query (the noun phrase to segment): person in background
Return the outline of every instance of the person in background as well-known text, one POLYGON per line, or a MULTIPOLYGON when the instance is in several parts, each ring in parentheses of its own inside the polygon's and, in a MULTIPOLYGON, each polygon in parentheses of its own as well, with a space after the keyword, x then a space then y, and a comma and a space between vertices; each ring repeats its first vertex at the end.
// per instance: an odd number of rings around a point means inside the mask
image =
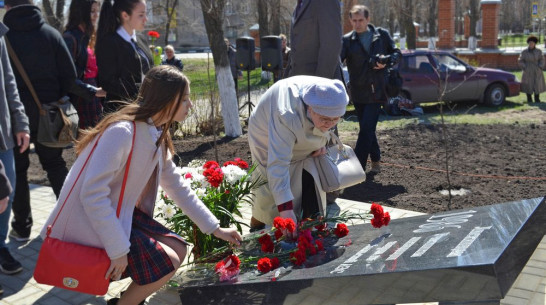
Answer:
POLYGON ((176 58, 174 49, 172 45, 167 45, 165 48, 165 58, 162 63, 164 65, 171 65, 176 67, 181 71, 183 71, 184 66, 181 60, 177 58, 176 58))
POLYGON ((144 40, 137 36, 137 32, 143 31, 147 21, 146 12, 146 2, 142 0, 113 0, 105 0, 102 5, 97 34, 97 40, 95 49, 98 69, 98 83, 107 93, 104 109, 105 113, 115 112, 125 102, 133 100, 136 96, 145 74, 153 65, 153 56, 144 40))
POLYGON ((326 145, 330 138, 330 131, 345 113, 348 102, 348 96, 341 81, 312 76, 295 76, 278 81, 261 97, 249 119, 248 128, 248 140, 253 162, 258 165, 256 171, 258 176, 266 178, 267 183, 255 191, 255 200, 252 207, 251 230, 260 230, 266 225, 272 225, 274 217, 292 218, 297 224, 298 220, 326 214, 326 193, 321 189, 316 165, 311 158, 326 153, 326 145))
POLYGON ((55 226, 50 233, 51 237, 105 249, 111 260, 111 264, 105 276, 113 280, 131 277, 132 282, 120 298, 111 298, 107 304, 137 304, 166 284, 184 260, 188 244, 180 237, 152 218, 159 185, 195 223, 205 234, 211 234, 238 246, 242 239, 234 228, 221 228, 219 222, 192 190, 190 186, 178 172, 172 159, 174 152, 169 126, 175 121, 180 122, 186 118, 191 107, 189 79, 175 67, 162 65, 153 68, 148 72, 140 88, 137 99, 103 118, 95 128, 83 131, 79 141, 75 147, 78 157, 71 169, 56 205, 43 227, 41 236, 45 237, 48 226, 56 219, 55 226), (131 153, 132 157, 124 192, 124 198, 119 217, 115 216, 128 158, 131 153), (64 203, 63 213, 57 213, 64 203), (76 179, 81 173, 81 177, 76 184, 76 179))
POLYGON ((279 80, 283 77, 285 69, 286 69, 289 63, 290 54, 290 50, 291 50, 287 45, 287 38, 285 34, 280 34, 279 36, 281 39, 281 44, 282 50, 281 48, 282 56, 282 68, 274 72, 274 82, 275 82, 279 80))
MULTIPOLYGON (((0 243, 0 269, 3 273, 10 274, 15 274, 23 270, 21 263, 12 256, 6 244, 6 239, 8 235, 11 207, 14 194, 12 189, 15 187, 16 179, 14 155, 14 149, 21 153, 28 149, 30 137, 30 133, 28 117, 26 116, 24 107, 20 100, 15 79, 11 65, 9 60, 4 36, 8 32, 8 28, 4 24, 0 22, 0 130, 0 243)), ((0 293, 4 292, 1 286, 0 287, 0 293)))
POLYGON ((163 48, 159 46, 155 46, 153 49, 153 54, 154 66, 156 66, 161 65, 162 61, 163 48))
POLYGON ((518 63, 523 71, 521 85, 521 92, 527 93, 527 103, 533 103, 532 96, 534 93, 534 101, 538 104, 540 101, 539 95, 546 90, 546 85, 543 73, 544 65, 544 57, 542 51, 536 47, 538 40, 536 36, 529 36, 527 40, 528 47, 522 51, 518 59, 518 63))
POLYGON ((305 75, 317 76, 332 79, 341 79, 341 72, 339 56, 341 48, 342 29, 341 20, 341 9, 339 0, 299 0, 292 17, 290 36, 291 55, 290 65, 286 76, 305 75))
MULTIPOLYGON (((4 23, 9 29, 6 35, 14 52, 20 60, 22 66, 35 90, 40 103, 45 104, 58 101, 70 93, 77 95, 88 101, 92 100, 98 92, 95 88, 77 80, 76 70, 69 51, 60 33, 46 23, 40 9, 29 0, 5 0, 6 13, 4 17, 4 23)), ((29 120, 30 134, 30 141, 34 143, 35 151, 44 170, 55 195, 58 196, 68 170, 62 155, 63 149, 44 146, 37 139, 39 116, 39 110, 29 88, 12 60, 11 62, 17 85, 17 89, 26 114, 29 120)), ((25 241, 29 240, 33 222, 32 218, 29 186, 27 172, 30 165, 29 150, 23 150, 15 147, 14 151, 16 175, 15 192, 12 206, 13 214, 11 225, 12 229, 9 234, 11 238, 17 241, 25 241)))
MULTIPOLYGON (((68 21, 63 36, 68 49, 71 53, 76 69, 78 79, 91 86, 96 87, 96 77, 97 73, 96 60, 94 53, 94 46, 96 34, 95 28, 99 14, 100 6, 98 0, 72 0, 69 9, 68 21)), ((97 92, 96 97, 89 101, 71 95, 71 99, 78 112, 79 120, 79 128, 83 129, 95 126, 98 122, 102 115, 102 103, 101 98, 106 97, 106 92, 100 88, 96 88, 97 92)))
POLYGON ((350 87, 351 100, 353 101, 359 122, 360 129, 355 149, 355 153, 364 169, 366 169, 367 160, 369 156, 372 162, 370 173, 380 173, 380 150, 376 134, 376 128, 382 103, 386 100, 386 68, 391 67, 397 63, 401 57, 401 53, 387 31, 370 23, 370 13, 368 7, 361 5, 354 5, 349 12, 350 21, 353 27, 352 31, 343 36, 343 45, 341 53, 341 60, 346 62, 350 78, 350 87))

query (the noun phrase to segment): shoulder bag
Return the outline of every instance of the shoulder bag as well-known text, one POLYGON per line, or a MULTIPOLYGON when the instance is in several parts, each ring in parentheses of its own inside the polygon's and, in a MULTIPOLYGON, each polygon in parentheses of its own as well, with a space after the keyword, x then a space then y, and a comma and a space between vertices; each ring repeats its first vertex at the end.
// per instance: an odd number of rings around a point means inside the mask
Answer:
MULTIPOLYGON (((34 272, 34 277, 36 282, 74 291, 95 295, 105 295, 108 290, 110 280, 104 278, 110 266, 111 260, 104 249, 87 246, 50 237, 51 231, 82 173, 97 145, 99 139, 95 143, 92 149, 69 192, 63 203, 52 224, 48 226, 45 240, 42 245, 34 272)), ((127 179, 131 162, 136 132, 136 125, 133 121, 134 130, 131 149, 126 165, 121 191, 116 211, 116 215, 119 219, 127 179)))
POLYGON ((27 74, 7 38, 5 39, 9 54, 25 83, 30 91, 39 110, 39 121, 38 126, 37 141, 44 146, 55 148, 63 148, 67 147, 73 143, 77 136, 79 119, 77 111, 66 96, 54 102, 46 103, 42 105, 27 74))
POLYGON ((332 132, 330 132, 332 139, 332 145, 327 147, 327 153, 320 156, 314 157, 314 162, 318 170, 320 181, 323 191, 327 192, 331 192, 349 187, 362 182, 366 180, 366 175, 356 155, 351 147, 343 144, 340 140, 339 137, 332 132))

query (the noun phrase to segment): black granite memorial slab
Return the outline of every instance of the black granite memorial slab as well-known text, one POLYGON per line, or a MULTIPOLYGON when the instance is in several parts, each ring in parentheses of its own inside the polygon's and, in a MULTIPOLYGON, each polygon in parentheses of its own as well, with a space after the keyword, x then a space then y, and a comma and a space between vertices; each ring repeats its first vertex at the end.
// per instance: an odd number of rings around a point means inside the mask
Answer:
POLYGON ((248 272, 240 274, 235 282, 221 283, 215 278, 204 278, 193 272, 185 273, 179 294, 183 305, 192 304, 383 304, 426 302, 441 302, 445 304, 482 304, 497 304, 506 294, 546 232, 546 205, 544 197, 494 205, 393 220, 387 228, 373 229, 370 224, 351 226, 349 236, 340 239, 320 257, 322 261, 314 266, 305 268, 290 268, 273 279, 273 272, 262 275, 257 272, 248 272))

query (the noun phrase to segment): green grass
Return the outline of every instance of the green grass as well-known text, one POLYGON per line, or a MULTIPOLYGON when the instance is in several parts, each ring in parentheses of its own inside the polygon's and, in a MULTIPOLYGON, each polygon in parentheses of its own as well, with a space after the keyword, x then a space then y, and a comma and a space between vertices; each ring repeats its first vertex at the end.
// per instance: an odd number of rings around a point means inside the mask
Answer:
MULTIPOLYGON (((212 57, 209 59, 184 59, 184 73, 187 75, 191 82, 192 95, 199 96, 208 95, 211 89, 214 91, 218 90, 214 65, 212 57)), ((272 80, 269 82, 261 78, 261 68, 256 69, 251 71, 250 76, 250 88, 252 90, 272 84, 272 80)), ((238 80, 239 91, 246 91, 248 81, 247 76, 247 72, 243 70, 243 78, 238 80)))
MULTIPOLYGON (((546 104, 542 103, 539 105, 530 105, 526 103, 526 95, 521 92, 519 96, 509 97, 505 103, 500 107, 489 107, 482 104, 471 103, 458 103, 450 104, 448 109, 444 108, 444 119, 447 124, 470 124, 483 125, 506 124, 543 124, 545 117, 535 117, 526 118, 515 114, 539 108, 546 112, 546 104)), ((420 105, 426 114, 414 117, 402 116, 393 116, 381 115, 377 128, 380 130, 402 128, 408 125, 417 124, 439 124, 441 121, 441 116, 439 112, 440 103, 426 103, 420 105)), ((349 132, 358 132, 359 128, 356 116, 348 116, 339 126, 339 130, 349 132)), ((522 71, 517 71, 513 72, 521 82, 522 71)), ((355 109, 351 104, 347 109, 348 113, 355 109)))

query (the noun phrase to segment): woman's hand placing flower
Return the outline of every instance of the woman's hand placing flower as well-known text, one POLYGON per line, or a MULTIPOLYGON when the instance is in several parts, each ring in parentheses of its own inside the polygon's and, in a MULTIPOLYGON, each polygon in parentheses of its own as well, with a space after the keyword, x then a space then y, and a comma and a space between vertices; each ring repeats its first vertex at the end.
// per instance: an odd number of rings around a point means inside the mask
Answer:
POLYGON ((226 241, 237 246, 240 246, 242 239, 242 238, 235 228, 217 228, 213 233, 214 236, 218 238, 226 241))

